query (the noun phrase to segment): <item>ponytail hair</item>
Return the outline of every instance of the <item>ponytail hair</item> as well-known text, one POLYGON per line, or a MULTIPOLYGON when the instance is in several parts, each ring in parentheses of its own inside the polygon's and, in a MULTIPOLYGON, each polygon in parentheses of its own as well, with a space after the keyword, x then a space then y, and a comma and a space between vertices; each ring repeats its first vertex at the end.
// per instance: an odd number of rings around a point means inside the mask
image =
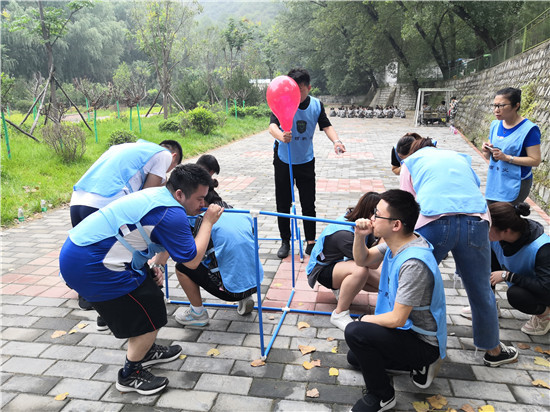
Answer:
POLYGON ((527 229, 528 225, 527 220, 522 217, 530 215, 530 207, 527 203, 523 202, 516 205, 506 202, 496 202, 489 205, 489 210, 491 215, 492 225, 499 230, 503 230, 510 229, 515 232, 524 233, 527 229))
POLYGON ((431 138, 426 138, 422 137, 412 143, 409 155, 411 155, 417 151, 423 148, 428 147, 436 147, 436 145, 432 140, 431 138))

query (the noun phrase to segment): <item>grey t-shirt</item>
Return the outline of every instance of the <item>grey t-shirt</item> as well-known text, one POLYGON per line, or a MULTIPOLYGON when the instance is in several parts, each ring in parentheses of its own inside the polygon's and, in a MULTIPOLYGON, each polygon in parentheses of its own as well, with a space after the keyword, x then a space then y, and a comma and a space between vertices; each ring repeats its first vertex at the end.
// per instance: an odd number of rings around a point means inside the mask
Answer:
MULTIPOLYGON (((396 295, 396 302, 404 305, 416 307, 429 306, 431 302, 434 286, 434 279, 431 272, 424 262, 418 259, 411 258, 402 265, 399 271, 398 289, 396 295)), ((430 331, 437 331, 437 326, 436 321, 429 310, 414 310, 413 308, 409 316, 415 326, 430 331)), ((410 242, 400 248, 397 252, 398 254, 409 247, 429 247, 427 242, 423 237, 418 237, 417 239, 410 242)), ((417 333, 419 338, 435 346, 439 345, 436 337, 417 333)), ((381 253, 385 254, 388 247, 387 244, 381 244, 377 246, 381 253)))

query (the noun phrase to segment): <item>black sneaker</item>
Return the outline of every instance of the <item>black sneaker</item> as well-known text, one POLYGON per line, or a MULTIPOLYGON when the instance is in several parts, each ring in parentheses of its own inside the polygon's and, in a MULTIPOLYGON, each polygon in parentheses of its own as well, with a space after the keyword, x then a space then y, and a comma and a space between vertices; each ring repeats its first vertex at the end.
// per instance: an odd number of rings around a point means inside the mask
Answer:
POLYGON ((352 412, 378 412, 388 410, 396 406, 395 392, 392 397, 384 401, 375 395, 370 393, 366 393, 363 397, 359 399, 351 409, 352 412))
POLYGON ((152 395, 164 389, 168 383, 168 379, 164 377, 158 377, 154 375, 148 370, 140 366, 140 367, 125 378, 122 377, 122 369, 119 370, 116 385, 117 390, 121 392, 137 392, 142 395, 152 395))
POLYGON ((155 364, 169 362, 174 360, 178 358, 182 351, 181 346, 175 345, 168 347, 160 345, 154 344, 142 360, 141 364, 144 368, 149 367, 155 364))
POLYGON ((438 358, 436 361, 429 365, 424 367, 419 370, 415 370, 411 371, 411 375, 413 383, 418 387, 424 389, 428 388, 437 374, 441 365, 442 359, 438 358))
POLYGON ((289 240, 283 240, 281 246, 278 251, 277 254, 278 258, 283 259, 287 257, 289 253, 290 249, 290 244, 289 240))
POLYGON ((493 356, 486 352, 483 359, 485 365, 491 367, 497 367, 504 364, 517 362, 518 354, 517 349, 512 346, 506 346, 501 341, 500 345, 501 351, 499 355, 493 356))
POLYGON ((99 331, 104 331, 109 329, 109 328, 106 322, 102 317, 98 315, 96 322, 96 329, 99 331))
POLYGON ((310 255, 311 255, 311 253, 315 245, 315 243, 307 243, 306 245, 305 254, 310 255))
POLYGON ((92 310, 93 308, 93 307, 92 303, 91 303, 84 298, 82 296, 78 295, 78 303, 79 307, 83 310, 92 310))

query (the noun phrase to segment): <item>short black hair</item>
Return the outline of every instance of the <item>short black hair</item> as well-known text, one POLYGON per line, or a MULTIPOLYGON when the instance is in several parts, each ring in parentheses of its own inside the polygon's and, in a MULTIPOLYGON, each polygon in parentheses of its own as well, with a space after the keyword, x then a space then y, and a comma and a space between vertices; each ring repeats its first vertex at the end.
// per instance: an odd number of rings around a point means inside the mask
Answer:
POLYGON ((503 96, 509 100, 513 109, 519 102, 521 105, 521 96, 522 92, 521 89, 514 88, 510 87, 507 87, 496 92, 495 96, 503 96))
POLYGON ((199 157, 199 158, 196 163, 197 164, 203 167, 208 171, 210 172, 211 171, 217 174, 221 173, 220 172, 220 168, 219 164, 217 160, 213 155, 208 154, 204 154, 199 157))
POLYGON ((388 210, 391 217, 400 220, 404 227, 404 233, 409 234, 413 232, 420 212, 420 207, 411 193, 398 189, 392 189, 385 192, 380 195, 381 199, 385 201, 388 205, 388 210))
POLYGON ((183 165, 179 165, 174 168, 171 173, 167 183, 167 187, 172 193, 179 189, 183 192, 186 198, 190 198, 192 194, 196 191, 199 185, 210 187, 212 180, 209 173, 201 166, 194 164, 185 164, 183 165))
POLYGON ((288 76, 295 80, 298 85, 304 85, 309 86, 310 84, 310 77, 309 73, 306 69, 300 68, 296 68, 289 71, 288 76))
POLYGON ((412 144, 417 140, 422 139, 420 135, 414 132, 410 132, 401 137, 398 141, 395 148, 396 152, 399 156, 404 156, 408 155, 411 149, 412 144))
POLYGON ((163 140, 159 145, 166 148, 172 153, 177 153, 178 157, 177 162, 177 164, 180 164, 183 158, 183 153, 181 145, 177 141, 173 140, 163 140))

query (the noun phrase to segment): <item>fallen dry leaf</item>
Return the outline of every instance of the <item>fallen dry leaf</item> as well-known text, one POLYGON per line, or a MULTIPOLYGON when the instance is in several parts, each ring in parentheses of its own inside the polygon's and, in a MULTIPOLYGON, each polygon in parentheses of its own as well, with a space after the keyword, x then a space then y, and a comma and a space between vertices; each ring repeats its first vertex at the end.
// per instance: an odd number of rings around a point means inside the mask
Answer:
POLYGON ((543 358, 539 357, 535 357, 534 363, 538 365, 549 367, 550 367, 550 362, 547 360, 543 358))
POLYGON ((183 360, 184 359, 188 356, 183 354, 179 356, 179 359, 183 360))
POLYGON ((333 353, 338 353, 338 347, 336 346, 332 348, 331 351, 333 353))
POLYGON ((445 411, 448 412, 457 412, 456 409, 452 408, 449 408, 445 411))
POLYGON ((68 333, 69 335, 72 334, 76 333, 78 331, 75 329, 71 329, 68 333))
POLYGON ((51 336, 52 339, 54 339, 58 338, 67 334, 67 332, 62 330, 56 330, 51 336))
POLYGON ((314 388, 306 392, 306 396, 310 398, 318 398, 320 394, 317 388, 314 388))
POLYGON ((301 306, 305 304, 303 302, 299 302, 298 305, 299 306, 301 306))
POLYGON ((313 346, 299 345, 298 347, 302 354, 303 355, 316 351, 316 348, 313 346))
POLYGON ((313 366, 312 363, 308 361, 304 361, 302 365, 306 370, 310 370, 310 369, 314 368, 314 364, 313 366))
POLYGON ((485 405, 483 406, 478 408, 478 412, 495 412, 495 410, 493 406, 491 405, 485 405))
POLYGON ((327 337, 327 339, 326 340, 330 342, 333 341, 334 341, 335 338, 333 337, 327 337))
POLYGON ((331 367, 329 370, 329 376, 338 376, 339 374, 339 370, 337 368, 331 367))
POLYGON ((519 349, 529 349, 530 347, 531 346, 525 343, 520 343, 517 345, 519 349))
POLYGON ((211 349, 207 352, 208 357, 209 356, 214 357, 219 355, 220 353, 218 349, 214 348, 213 348, 211 349))
POLYGON ((261 359, 257 359, 251 362, 251 366, 256 367, 263 366, 267 363, 261 359))
POLYGON ((428 412, 430 409, 430 407, 428 403, 426 402, 418 401, 412 403, 413 407, 414 408, 416 412, 428 412))
POLYGON ((68 397, 69 393, 67 392, 63 393, 61 393, 57 395, 56 395, 54 399, 58 401, 60 401, 64 400, 68 397))
POLYGON ((544 350, 539 346, 538 346, 534 348, 534 352, 535 351, 539 353, 545 354, 549 354, 550 356, 550 350, 544 350))
POLYGON ((438 394, 427 398, 427 400, 431 406, 435 409, 441 409, 448 404, 448 402, 446 398, 438 394))
POLYGON ((76 327, 79 329, 82 329, 86 327, 87 326, 89 326, 87 325, 89 324, 83 322, 79 323, 76 327))
POLYGON ((275 283, 271 286, 276 287, 280 287, 283 285, 280 283, 275 283))
POLYGON ((319 359, 311 361, 311 364, 316 367, 320 367, 321 365, 321 361, 322 360, 319 359))
POLYGON ((465 412, 475 412, 474 408, 471 405, 467 404, 463 404, 460 409, 465 412))
POLYGON ((302 322, 298 322, 297 326, 299 330, 306 328, 308 328, 311 326, 306 322, 300 321, 302 322))
POLYGON ((532 383, 535 386, 543 387, 549 389, 550 389, 550 386, 547 382, 540 379, 539 379, 532 381, 532 383))
POLYGON ((270 320, 274 320, 275 318, 275 316, 269 316, 268 319, 270 320))

